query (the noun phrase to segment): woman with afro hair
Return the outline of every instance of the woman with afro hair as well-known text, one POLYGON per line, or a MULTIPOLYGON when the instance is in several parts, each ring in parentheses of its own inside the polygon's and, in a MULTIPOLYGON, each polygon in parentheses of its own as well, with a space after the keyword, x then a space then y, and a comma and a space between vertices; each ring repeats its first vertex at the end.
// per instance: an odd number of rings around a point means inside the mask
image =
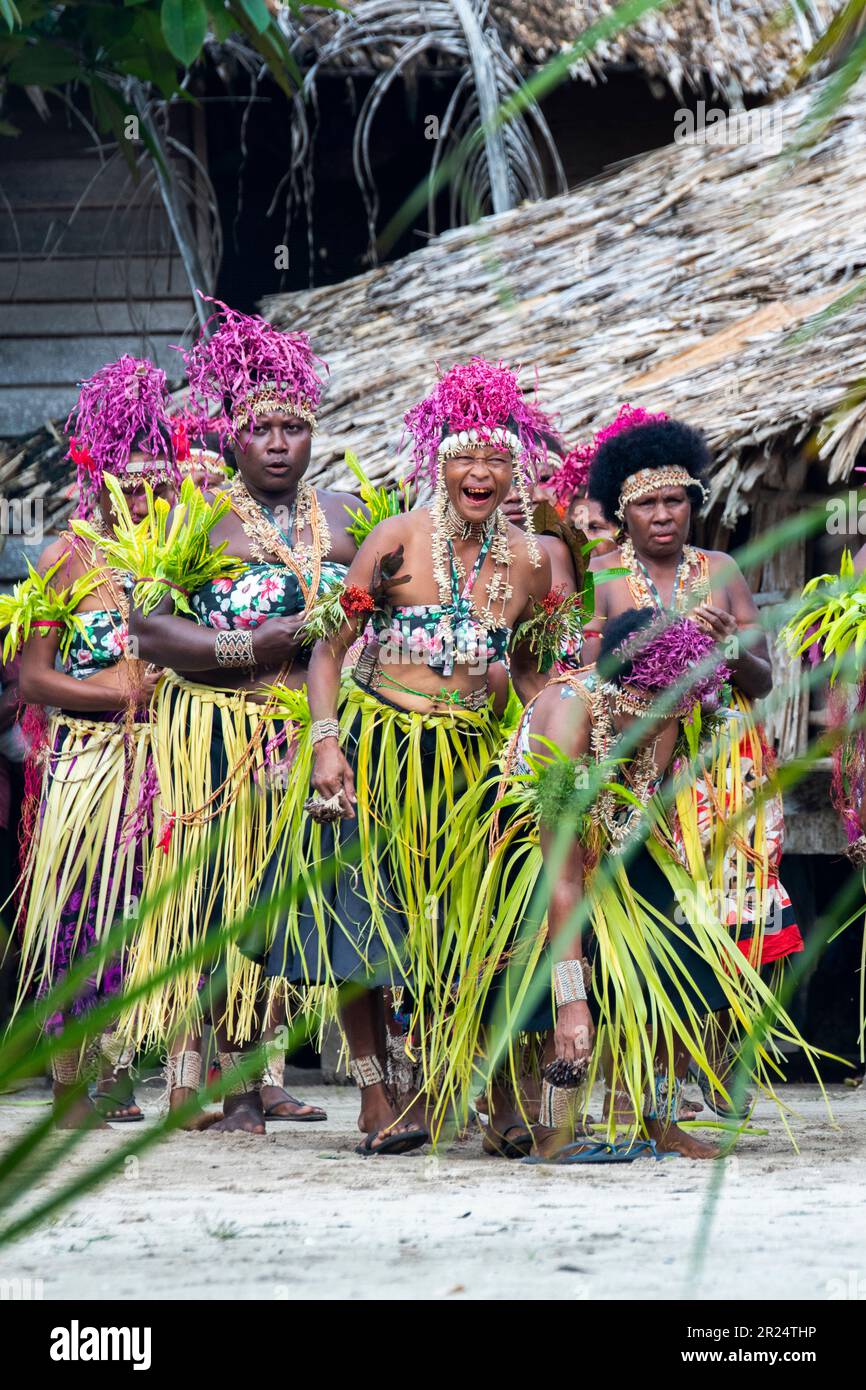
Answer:
MULTIPOLYGON (((783 841, 782 797, 768 788, 773 771, 772 755, 752 712, 752 701, 767 695, 772 687, 770 656, 753 596, 735 560, 722 552, 699 549, 688 542, 693 514, 708 499, 706 476, 711 456, 704 436, 686 423, 624 405, 613 422, 597 434, 591 447, 588 492, 619 531, 617 550, 591 562, 591 569, 621 567, 626 573, 596 587, 595 629, 633 607, 689 614, 717 641, 731 676, 723 731, 677 795, 674 822, 683 860, 706 890, 752 964, 765 968, 804 948, 790 901, 778 877, 783 841)), ((701 1082, 706 1102, 719 1112, 728 1109, 704 1077, 701 1082)), ((593 661, 598 639, 588 640, 584 660, 593 661)))

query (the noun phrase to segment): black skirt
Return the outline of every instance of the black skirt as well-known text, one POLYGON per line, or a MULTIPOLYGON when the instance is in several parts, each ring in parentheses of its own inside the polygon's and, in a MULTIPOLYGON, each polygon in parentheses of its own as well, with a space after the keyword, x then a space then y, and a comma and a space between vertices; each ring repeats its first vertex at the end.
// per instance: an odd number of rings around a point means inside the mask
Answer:
MULTIPOLYGON (((669 978, 677 1015, 685 1018, 687 1009, 683 993, 698 1016, 718 1012, 728 1007, 728 1001, 714 972, 700 953, 688 940, 691 929, 688 923, 679 921, 674 929, 678 907, 675 895, 666 877, 646 848, 642 847, 636 851, 628 864, 627 872, 630 886, 654 908, 671 928, 664 933, 689 983, 685 984, 682 975, 677 981, 660 965, 660 976, 669 978)), ((538 960, 522 1012, 518 1016, 518 1031, 543 1032, 555 1026, 551 996, 551 953, 548 945, 538 960)), ((489 992, 484 1011, 485 1022, 491 1021, 505 1007, 508 995, 515 995, 522 979, 508 977, 507 968, 496 976, 489 992)), ((530 934, 539 929, 546 894, 536 894, 539 905, 538 920, 524 922, 524 932, 530 934)), ((598 948, 591 932, 584 943, 584 954, 592 961, 598 948)), ((599 1017, 596 1003, 590 990, 588 1002, 594 1018, 599 1017)))
MULTIPOLYGON (((335 826, 322 824, 319 857, 323 879, 316 891, 328 917, 324 937, 308 896, 298 900, 298 940, 291 940, 284 923, 276 929, 264 962, 266 975, 300 986, 324 982, 324 958, 328 961, 329 977, 338 983, 352 981, 371 987, 382 984, 405 985, 405 979, 394 961, 394 952, 389 954, 378 931, 372 930, 370 906, 358 866, 363 851, 357 818, 337 822, 341 865, 334 873, 335 826)), ((385 853, 380 859, 377 906, 397 955, 408 935, 409 924, 396 893, 398 874, 385 853)), ((369 739, 369 750, 363 749, 373 764, 379 760, 381 737, 378 727, 366 735, 362 734, 362 715, 360 710, 344 739, 343 752, 357 776, 361 737, 369 739)), ((432 784, 436 755, 436 739, 433 731, 421 730, 419 753, 425 784, 432 784)), ((272 894, 278 866, 272 861, 262 883, 262 897, 272 894)), ((316 828, 308 820, 304 833, 307 845, 316 828)), ((400 798, 403 790, 397 785, 391 794, 400 798)), ((383 704, 392 704, 377 693, 376 698, 383 704)))

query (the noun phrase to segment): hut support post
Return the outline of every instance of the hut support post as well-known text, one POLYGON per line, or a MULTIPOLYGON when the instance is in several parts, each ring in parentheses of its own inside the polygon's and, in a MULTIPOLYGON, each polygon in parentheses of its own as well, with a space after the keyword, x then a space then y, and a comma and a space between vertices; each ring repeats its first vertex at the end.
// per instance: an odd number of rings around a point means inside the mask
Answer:
POLYGON ((210 290, 200 258, 198 248, 186 206, 178 195, 171 176, 166 153, 157 129, 151 118, 147 100, 140 82, 133 79, 130 84, 132 98, 142 124, 146 125, 150 137, 160 157, 152 159, 163 203, 182 261, 191 292, 196 314, 201 328, 205 328, 207 317, 206 308, 197 291, 205 292, 210 290))

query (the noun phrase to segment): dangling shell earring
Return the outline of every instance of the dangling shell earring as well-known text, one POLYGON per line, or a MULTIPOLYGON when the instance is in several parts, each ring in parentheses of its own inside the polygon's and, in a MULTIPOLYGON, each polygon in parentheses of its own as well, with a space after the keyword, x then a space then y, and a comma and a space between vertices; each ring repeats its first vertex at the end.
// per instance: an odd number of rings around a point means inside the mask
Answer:
POLYGON ((525 528, 527 547, 531 564, 535 569, 541 565, 541 555, 533 523, 533 510, 526 478, 519 465, 519 460, 515 460, 515 482, 525 519, 525 528))

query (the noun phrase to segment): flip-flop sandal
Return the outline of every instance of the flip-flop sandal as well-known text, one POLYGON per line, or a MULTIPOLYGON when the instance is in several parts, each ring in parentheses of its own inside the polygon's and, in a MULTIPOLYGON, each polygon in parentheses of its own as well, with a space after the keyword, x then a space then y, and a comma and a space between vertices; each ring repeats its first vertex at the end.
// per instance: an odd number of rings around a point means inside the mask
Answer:
POLYGON ((504 1134, 492 1129, 489 1124, 483 1129, 482 1148, 484 1153, 490 1156, 495 1156, 518 1160, 526 1157, 532 1148, 533 1138, 531 1131, 523 1126, 517 1125, 511 1126, 504 1134), (516 1131, 519 1137, 510 1138, 516 1131))
POLYGON ((274 1121, 303 1123, 312 1122, 322 1122, 327 1120, 327 1113, 319 1107, 312 1107, 317 1113, 303 1115, 297 1114, 278 1114, 274 1113, 278 1106, 287 1104, 302 1105, 306 1104, 286 1092, 287 1100, 277 1102, 273 1105, 264 1109, 264 1115, 266 1120, 274 1121))
POLYGON ((139 1108, 139 1114, 111 1114, 112 1111, 138 1104, 133 1091, 131 1090, 126 1094, 120 1095, 96 1091, 91 1098, 93 1105, 100 1117, 113 1124, 120 1123, 130 1123, 143 1121, 145 1117, 139 1108))
POLYGON ((388 1125, 367 1135, 361 1143, 356 1147, 355 1152, 363 1157, 373 1157, 383 1155, 396 1156, 414 1151, 430 1140, 429 1131, 421 1129, 388 1136, 374 1148, 373 1143, 388 1125))
POLYGON ((539 1166, 567 1166, 624 1163, 630 1163, 641 1157, 651 1157, 659 1161, 679 1155, 658 1153, 654 1140, 640 1140, 633 1143, 625 1141, 615 1142, 577 1140, 563 1146, 556 1154, 548 1158, 529 1156, 523 1159, 523 1163, 539 1166))

